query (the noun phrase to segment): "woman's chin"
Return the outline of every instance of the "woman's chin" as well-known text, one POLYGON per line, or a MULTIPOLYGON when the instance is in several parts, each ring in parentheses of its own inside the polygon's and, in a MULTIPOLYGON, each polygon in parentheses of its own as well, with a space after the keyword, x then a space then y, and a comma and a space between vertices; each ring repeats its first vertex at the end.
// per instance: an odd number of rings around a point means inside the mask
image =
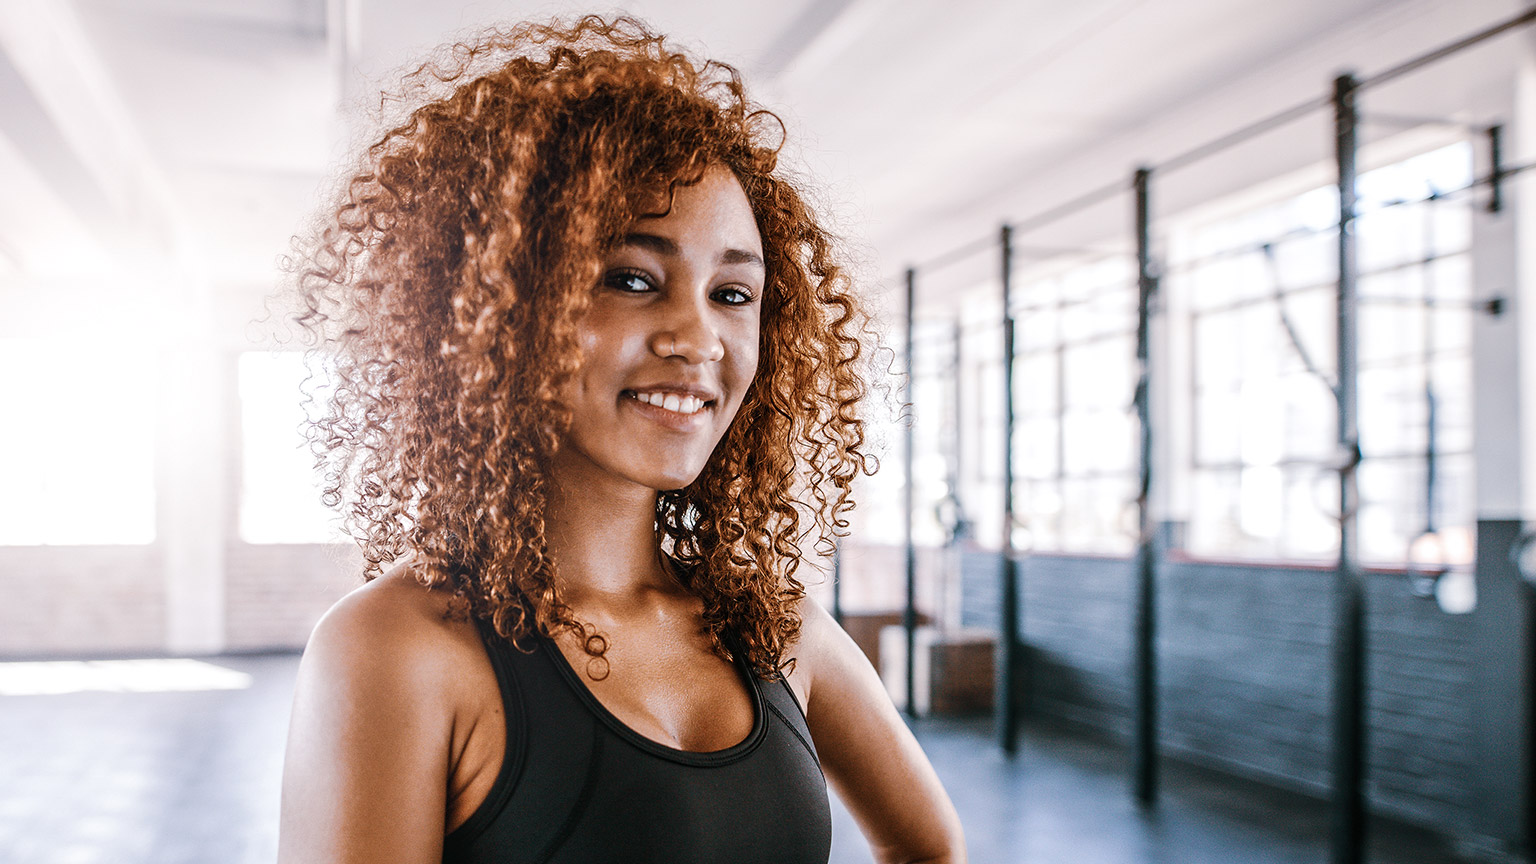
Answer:
POLYGON ((659 493, 673 492, 682 490, 693 484, 702 472, 702 468, 696 470, 673 473, 659 479, 651 486, 659 493))

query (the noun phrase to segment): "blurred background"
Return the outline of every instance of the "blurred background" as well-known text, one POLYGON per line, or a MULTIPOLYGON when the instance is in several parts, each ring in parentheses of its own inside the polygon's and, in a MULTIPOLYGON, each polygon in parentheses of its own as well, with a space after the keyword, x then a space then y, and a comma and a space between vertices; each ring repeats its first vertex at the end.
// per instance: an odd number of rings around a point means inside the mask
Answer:
MULTIPOLYGON (((818 192, 881 316, 893 398, 871 406, 883 469, 863 483, 852 532, 812 586, 879 667, 957 801, 976 862, 1531 861, 1535 782, 1532 710, 1536 484, 1536 131, 1536 15, 1520 0, 1111 0, 992 2, 639 0, 621 5, 690 49, 740 67, 752 95, 787 122, 786 159, 818 192)), ((273 860, 282 747, 297 655, 323 610, 358 583, 361 560, 321 506, 299 431, 303 355, 272 335, 279 259, 357 145, 401 67, 468 28, 589 10, 561 3, 380 0, 4 0, 0 19, 0 862, 256 862, 273 860)), ((870 861, 856 828, 839 807, 833 861, 870 861)))

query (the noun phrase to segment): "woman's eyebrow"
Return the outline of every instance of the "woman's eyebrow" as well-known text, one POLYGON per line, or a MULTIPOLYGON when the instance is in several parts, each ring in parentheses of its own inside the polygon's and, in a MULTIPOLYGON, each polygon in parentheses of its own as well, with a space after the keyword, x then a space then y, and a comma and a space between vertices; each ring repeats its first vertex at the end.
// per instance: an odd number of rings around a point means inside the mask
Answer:
POLYGON ((726 249, 720 257, 720 263, 724 265, 747 264, 766 269, 764 262, 761 256, 752 251, 737 249, 726 249))
MULTIPOLYGON (((634 246, 649 250, 657 254, 674 257, 680 254, 680 249, 677 243, 669 238, 658 235, 637 232, 625 235, 620 242, 619 246, 634 246)), ((723 265, 750 264, 766 269, 763 259, 758 253, 749 250, 730 248, 723 251, 719 258, 719 263, 723 265)))
POLYGON ((624 236, 619 245, 624 246, 636 246, 662 255, 675 256, 680 252, 678 245, 671 239, 657 235, 642 233, 631 233, 624 236))

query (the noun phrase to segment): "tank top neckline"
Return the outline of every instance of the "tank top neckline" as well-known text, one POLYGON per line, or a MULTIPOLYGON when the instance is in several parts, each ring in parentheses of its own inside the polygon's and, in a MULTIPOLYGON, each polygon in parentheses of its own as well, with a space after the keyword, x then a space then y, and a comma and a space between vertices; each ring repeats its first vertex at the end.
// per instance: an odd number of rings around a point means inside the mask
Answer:
POLYGON ((750 755, 764 739, 767 729, 767 713, 758 679, 746 665, 741 651, 732 650, 733 665, 745 683, 752 706, 753 720, 751 729, 741 741, 723 749, 711 751, 692 751, 673 747, 654 740, 634 730, 615 715, 593 694, 553 640, 540 636, 537 641, 540 647, 577 697, 605 725, 619 737, 647 753, 679 764, 706 767, 726 765, 743 759, 750 755))

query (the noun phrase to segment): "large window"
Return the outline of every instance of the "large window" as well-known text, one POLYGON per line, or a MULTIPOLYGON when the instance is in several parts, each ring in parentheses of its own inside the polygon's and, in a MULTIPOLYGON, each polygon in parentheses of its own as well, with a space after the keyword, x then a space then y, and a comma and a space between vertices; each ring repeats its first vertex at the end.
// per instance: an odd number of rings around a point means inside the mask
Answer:
POLYGON ((323 369, 314 373, 301 352, 247 352, 239 359, 239 389, 241 406, 242 460, 239 530, 243 541, 260 544, 340 542, 343 538, 336 515, 321 503, 319 482, 312 455, 302 431, 307 419, 306 405, 315 406, 322 402, 327 383, 323 369))
MULTIPOLYGON (((1137 289, 1134 262, 1125 256, 1084 254, 1015 273, 1014 444, 1014 546, 1026 551, 1124 554, 1134 546, 1136 493, 1135 342, 1137 289)), ((990 546, 1001 541, 1003 400, 1002 329, 997 324, 998 306, 979 291, 974 301, 961 309, 964 332, 962 408, 969 430, 961 439, 970 457, 962 460, 961 489, 979 539, 990 546)))
MULTIPOLYGON (((1186 546, 1194 553, 1218 556, 1327 559, 1337 552, 1336 406, 1331 388, 1335 369, 1336 192, 1328 186, 1187 228, 1175 235, 1165 292, 1178 292, 1177 306, 1187 312, 1192 428, 1187 498, 1190 506, 1186 546)), ((1429 556, 1455 565, 1470 561, 1472 512, 1470 433, 1470 208, 1471 151, 1458 143, 1366 172, 1359 179, 1358 251, 1360 308, 1358 369, 1361 446, 1359 526, 1362 558, 1379 563, 1399 563, 1421 553, 1409 550, 1433 527, 1437 541, 1429 556)))
POLYGON ((1046 551, 1123 553, 1134 545, 1137 428, 1134 412, 1137 293, 1134 263, 1122 255, 1080 262, 1049 278, 1026 281, 1022 287, 1020 308, 1016 309, 1015 362, 1016 435, 1015 444, 1015 511, 1021 523, 1022 548, 1046 551))
POLYGON ((152 543, 155 537, 154 426, 156 393, 149 355, 137 348, 102 341, 98 334, 67 341, 56 339, 0 339, 0 490, 0 545, 87 545, 152 543))

